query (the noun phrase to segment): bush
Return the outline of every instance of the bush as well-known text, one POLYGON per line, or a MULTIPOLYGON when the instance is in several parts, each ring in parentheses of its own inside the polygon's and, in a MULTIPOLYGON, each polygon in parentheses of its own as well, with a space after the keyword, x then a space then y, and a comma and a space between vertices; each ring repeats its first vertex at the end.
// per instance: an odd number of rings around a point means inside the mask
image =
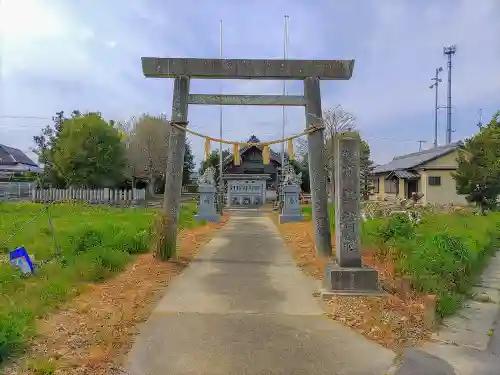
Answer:
MULTIPOLYGON (((80 292, 85 283, 102 281, 125 267, 133 255, 149 251, 151 242, 152 224, 157 216, 157 211, 148 209, 121 209, 70 203, 50 206, 50 213, 60 253, 55 257, 54 238, 50 229, 46 213, 41 213, 34 222, 24 228, 26 223, 42 209, 44 205, 28 203, 0 203, 0 243, 5 242, 13 233, 18 232, 9 244, 11 248, 0 251, 0 362, 17 350, 21 349, 26 341, 34 332, 35 317, 44 315, 56 306, 80 292), (35 275, 26 277, 11 267, 2 254, 21 245, 25 247, 30 255, 35 257, 35 275)), ((196 225, 193 217, 196 209, 191 206, 183 206, 180 215, 180 228, 196 225)))
POLYGON ((396 270, 399 274, 409 276, 413 287, 420 292, 438 295, 438 312, 443 316, 455 312, 459 307, 476 279, 484 268, 487 259, 497 248, 500 241, 500 213, 493 213, 487 216, 466 215, 462 212, 455 214, 434 214, 423 217, 419 224, 414 224, 406 217, 402 215, 395 215, 389 218, 364 222, 362 228, 363 243, 376 246, 378 250, 378 255, 382 258, 390 256, 396 263, 396 270))

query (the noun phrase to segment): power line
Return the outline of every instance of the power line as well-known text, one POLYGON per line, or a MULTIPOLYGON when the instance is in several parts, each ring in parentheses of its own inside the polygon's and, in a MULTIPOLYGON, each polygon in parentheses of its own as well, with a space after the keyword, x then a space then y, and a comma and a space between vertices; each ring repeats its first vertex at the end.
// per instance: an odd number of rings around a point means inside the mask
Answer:
POLYGON ((24 116, 6 115, 0 115, 0 118, 13 119, 38 119, 47 120, 51 120, 53 119, 49 117, 33 116, 24 116))

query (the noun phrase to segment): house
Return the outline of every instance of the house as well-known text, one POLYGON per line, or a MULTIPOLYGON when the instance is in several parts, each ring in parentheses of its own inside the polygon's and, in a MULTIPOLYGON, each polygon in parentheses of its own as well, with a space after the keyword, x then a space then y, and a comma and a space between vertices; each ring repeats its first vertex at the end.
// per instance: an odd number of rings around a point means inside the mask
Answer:
POLYGON ((28 172, 41 173, 42 169, 25 154, 21 150, 4 145, 0 144, 0 172, 4 174, 7 173, 17 173, 28 172))
MULTIPOLYGON (((239 149, 240 157, 240 165, 234 165, 234 158, 232 154, 226 157, 224 161, 223 178, 227 186, 227 195, 226 199, 229 206, 259 206, 263 204, 267 201, 276 199, 279 182, 279 174, 281 170, 281 155, 270 149, 269 158, 269 164, 264 164, 263 159, 263 148, 259 146, 249 146, 239 149)), ((258 143, 259 141, 254 135, 246 142, 251 143, 258 143)))
POLYGON ((468 204, 464 195, 456 194, 456 183, 451 174, 457 169, 457 158, 462 141, 453 143, 393 158, 388 164, 375 166, 371 178, 374 184, 374 193, 369 199, 374 200, 390 200, 411 198, 412 193, 424 193, 420 202, 426 204, 430 203, 435 204, 468 204))

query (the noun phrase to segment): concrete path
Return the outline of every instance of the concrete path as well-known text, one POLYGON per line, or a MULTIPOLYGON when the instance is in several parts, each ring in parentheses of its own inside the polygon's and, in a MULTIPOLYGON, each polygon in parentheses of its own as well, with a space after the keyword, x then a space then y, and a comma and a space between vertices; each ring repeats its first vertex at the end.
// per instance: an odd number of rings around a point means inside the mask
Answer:
POLYGON ((412 350, 403 358, 402 365, 395 374, 400 375, 412 375, 418 368, 419 374, 428 375, 442 374, 447 375, 500 375, 500 254, 498 253, 491 260, 488 266, 483 273, 480 283, 472 289, 476 294, 474 298, 466 302, 463 307, 457 314, 445 319, 441 328, 432 336, 432 341, 425 344, 422 349, 412 350), (433 359, 429 360, 430 355, 433 359))
POLYGON ((184 273, 172 282, 165 295, 143 327, 127 359, 126 370, 130 375, 231 375, 276 374, 381 375, 388 369, 395 357, 394 353, 365 338, 344 326, 325 317, 316 299, 312 295, 316 284, 301 274, 270 218, 258 212, 247 211, 234 214, 213 240, 205 246, 184 273))

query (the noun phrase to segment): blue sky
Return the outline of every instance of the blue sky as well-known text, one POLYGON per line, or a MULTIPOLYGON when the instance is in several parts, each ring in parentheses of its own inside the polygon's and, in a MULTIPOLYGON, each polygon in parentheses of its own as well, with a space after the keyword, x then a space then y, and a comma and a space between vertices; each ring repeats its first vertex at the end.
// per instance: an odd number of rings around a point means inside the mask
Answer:
MULTIPOLYGON (((396 155, 418 150, 418 140, 428 141, 424 148, 432 146, 434 93, 428 87, 436 68, 444 66, 443 84, 446 80, 446 61, 442 53, 443 45, 457 44, 453 73, 453 140, 473 135, 478 118, 478 109, 482 108, 486 122, 500 106, 500 1, 496 0, 372 0, 255 0, 251 1, 207 0, 0 0, 0 73, 0 142, 27 151, 32 147, 32 138, 50 120, 4 118, 8 116, 50 117, 58 110, 100 110, 107 119, 125 120, 143 113, 170 115, 173 81, 165 79, 147 79, 142 76, 140 56, 217 58, 219 54, 219 21, 223 19, 223 58, 281 58, 283 54, 283 15, 290 15, 288 58, 307 59, 356 59, 353 77, 350 81, 326 81, 321 84, 324 110, 340 104, 357 116, 357 127, 371 146, 373 159, 378 163, 386 162, 396 155)), ((282 111, 279 107, 224 107, 224 139, 244 140, 254 133, 262 140, 277 139, 281 134, 282 111)), ((219 107, 189 106, 190 128, 216 137, 219 132, 219 107)), ((280 81, 227 81, 223 82, 223 93, 280 94, 283 87, 280 81)), ((305 125, 303 108, 289 108, 287 112, 286 135, 300 132, 305 125)), ((193 80, 190 91, 200 93, 219 93, 219 81, 193 80)), ((446 121, 445 110, 440 110, 439 142, 444 142, 446 121)), ((203 141, 190 136, 198 161, 203 153, 203 141)), ((301 82, 294 82, 288 85, 290 94, 302 93, 301 82)), ((446 85, 442 85, 440 95, 441 106, 446 104, 446 85)))

